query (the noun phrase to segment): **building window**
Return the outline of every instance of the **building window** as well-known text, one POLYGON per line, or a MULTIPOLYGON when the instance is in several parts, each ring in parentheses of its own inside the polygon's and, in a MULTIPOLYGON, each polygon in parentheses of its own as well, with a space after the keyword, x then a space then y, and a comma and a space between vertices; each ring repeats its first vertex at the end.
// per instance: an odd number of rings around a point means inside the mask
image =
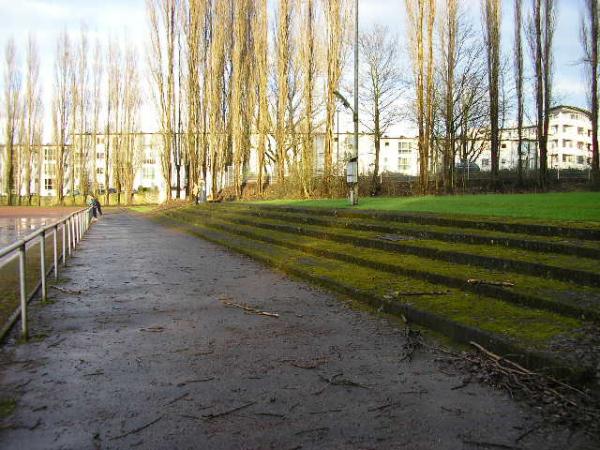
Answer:
POLYGON ((104 173, 104 168, 100 167, 99 166, 96 170, 96 174, 99 175, 103 175, 104 173))
POLYGON ((105 155, 103 152, 97 152, 96 157, 98 159, 102 159, 100 160, 104 159, 105 155))
POLYGON ((389 141, 386 141, 384 145, 387 147, 389 147, 389 141))
POLYGON ((584 128, 580 127, 578 129, 578 134, 580 135, 584 135, 585 133, 585 132, 584 128))
POLYGON ((578 156, 577 159, 577 163, 581 165, 584 164, 584 156, 578 156))
POLYGON ((398 171, 403 172, 407 172, 409 169, 409 159, 407 158, 399 158, 398 161, 398 171))
POLYGON ((482 166, 489 166, 490 164, 490 160, 488 159, 482 159, 482 166))
POLYGON ((577 147, 579 150, 583 150, 584 148, 584 144, 583 142, 579 142, 577 143, 577 147))
POLYGON ((501 148, 506 149, 507 147, 507 146, 504 142, 501 146, 501 148))
POLYGON ((103 142, 103 138, 101 137, 97 137, 96 140, 96 144, 102 144, 103 142))
POLYGON ((50 148, 45 148, 44 151, 44 157, 46 161, 50 161, 55 159, 55 150, 50 148))
POLYGON ((53 190, 54 188, 54 180, 51 178, 48 178, 44 179, 44 186, 45 190, 53 190))
POLYGON ((408 142, 399 142, 398 145, 398 149, 399 153, 403 154, 407 154, 411 153, 410 143, 408 142))

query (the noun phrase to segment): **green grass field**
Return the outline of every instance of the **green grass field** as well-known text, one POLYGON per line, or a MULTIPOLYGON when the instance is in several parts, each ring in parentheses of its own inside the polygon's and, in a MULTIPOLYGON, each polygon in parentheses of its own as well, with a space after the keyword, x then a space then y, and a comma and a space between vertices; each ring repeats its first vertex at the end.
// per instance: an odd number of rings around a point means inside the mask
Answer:
MULTIPOLYGON (((588 192, 579 192, 575 193, 517 194, 498 194, 412 197, 378 198, 360 198, 357 209, 385 210, 401 212, 424 212, 453 215, 493 216, 548 221, 600 222, 600 193, 588 192)), ((350 208, 346 199, 327 199, 325 200, 277 200, 256 202, 262 204, 333 208, 350 208)))

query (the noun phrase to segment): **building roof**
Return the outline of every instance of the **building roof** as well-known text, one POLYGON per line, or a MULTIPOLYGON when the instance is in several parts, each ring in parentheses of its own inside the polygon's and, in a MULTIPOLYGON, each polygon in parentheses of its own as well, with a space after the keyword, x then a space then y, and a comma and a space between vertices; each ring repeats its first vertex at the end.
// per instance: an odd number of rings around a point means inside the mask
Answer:
POLYGON ((591 112, 587 110, 579 107, 566 105, 558 105, 551 108, 550 111, 565 109, 576 111, 588 115, 586 116, 591 116, 591 112))

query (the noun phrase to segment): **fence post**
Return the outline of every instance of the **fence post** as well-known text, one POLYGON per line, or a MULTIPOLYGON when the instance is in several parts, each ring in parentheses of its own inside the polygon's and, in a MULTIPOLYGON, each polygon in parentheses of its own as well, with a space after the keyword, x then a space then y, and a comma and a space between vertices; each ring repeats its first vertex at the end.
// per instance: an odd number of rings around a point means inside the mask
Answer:
POLYGON ((58 253, 57 242, 58 224, 54 226, 53 239, 53 252, 54 270, 55 280, 58 280, 58 253))
POLYGON ((40 237, 41 238, 40 243, 40 258, 41 280, 41 292, 42 302, 46 302, 47 300, 46 272, 46 238, 45 240, 46 235, 46 231, 42 230, 40 237))
MULTIPOLYGON (((72 252, 72 233, 71 220, 72 219, 68 218, 65 223, 65 225, 67 228, 68 248, 68 253, 69 257, 71 256, 72 252)), ((66 263, 66 258, 65 260, 65 265, 66 263)))
POLYGON ((19 248, 19 279, 20 295, 21 313, 22 335, 22 339, 28 339, 27 307, 26 282, 26 245, 24 241, 23 243, 19 248))
POLYGON ((66 264, 66 252, 67 236, 67 232, 66 221, 63 221, 62 225, 62 230, 63 234, 62 239, 62 248, 63 266, 67 265, 66 264))

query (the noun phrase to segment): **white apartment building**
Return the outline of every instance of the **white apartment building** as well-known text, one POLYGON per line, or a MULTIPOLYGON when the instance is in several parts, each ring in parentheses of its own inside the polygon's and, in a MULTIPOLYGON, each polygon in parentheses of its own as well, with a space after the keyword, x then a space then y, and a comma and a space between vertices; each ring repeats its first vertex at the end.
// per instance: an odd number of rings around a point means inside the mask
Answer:
MULTIPOLYGON (((548 147, 548 167, 556 169, 573 169, 584 170, 589 168, 591 157, 591 122, 589 112, 576 107, 558 106, 553 109, 550 117, 548 147)), ((114 160, 110 153, 118 144, 117 140, 125 138, 117 135, 98 135, 91 144, 92 136, 86 134, 75 136, 74 145, 66 148, 65 184, 64 195, 70 195, 70 186, 74 186, 77 194, 80 186, 79 178, 81 159, 75 154, 75 171, 69 166, 74 161, 71 157, 72 148, 81 148, 80 142, 85 139, 89 149, 87 163, 91 186, 95 182, 101 191, 105 189, 105 171, 109 173, 109 189, 114 188, 114 160), (73 172, 76 179, 71 183, 73 172)), ((165 184, 162 176, 160 156, 162 152, 163 141, 160 133, 137 133, 131 137, 137 149, 136 170, 134 189, 147 188, 159 191, 159 199, 164 200, 165 184)), ((412 177, 418 176, 419 170, 418 141, 416 137, 398 136, 384 136, 381 141, 379 160, 379 170, 381 174, 395 174, 412 177)), ((56 146, 48 144, 41 147, 43 158, 34 155, 31 162, 32 170, 31 192, 37 192, 38 171, 41 163, 41 196, 56 196, 56 146)), ((501 130, 500 170, 515 170, 518 164, 517 131, 514 127, 501 130)), ((354 137, 353 133, 334 133, 333 164, 337 175, 344 175, 347 158, 355 153, 353 149, 354 137)), ((375 142, 372 134, 360 133, 359 138, 358 160, 360 175, 373 174, 375 155, 375 142)), ((525 167, 533 170, 538 167, 539 158, 537 150, 535 127, 529 126, 524 129, 523 148, 525 167)), ((470 159, 483 171, 491 171, 490 143, 484 142, 478 147, 482 150, 470 159)), ((324 134, 315 134, 315 173, 321 173, 324 166, 324 134)), ((245 173, 246 179, 252 180, 256 178, 258 164, 256 151, 252 149, 245 173)), ((233 183, 232 171, 227 171, 218 178, 219 186, 227 186, 233 183)), ((4 162, 6 155, 1 145, 0 176, 5 177, 4 162)), ((270 164, 266 170, 272 180, 276 180, 276 169, 270 164)), ((186 182, 185 171, 182 167, 181 185, 183 190, 186 182)), ((15 176, 21 183, 21 195, 25 193, 22 176, 15 176)), ((211 178, 209 175, 206 188, 209 193, 211 178)), ((271 140, 268 147, 274 148, 275 143, 271 140)), ((18 161, 17 167, 23 167, 23 162, 18 161)), ((0 180, 3 191, 6 184, 0 180)))
MULTIPOLYGON (((548 168, 561 170, 570 169, 585 170, 589 168, 592 154, 592 131, 590 113, 580 108, 568 106, 557 106, 551 110, 549 125, 548 148, 548 168)), ((513 170, 517 168, 518 162, 518 134, 516 128, 506 128, 501 131, 501 145, 499 157, 499 170, 513 170)), ((523 147, 524 167, 531 169, 538 168, 539 158, 536 139, 537 133, 535 126, 528 126, 523 129, 523 147)), ((484 171, 491 171, 491 155, 489 145, 484 144, 482 152, 473 161, 484 171)))

